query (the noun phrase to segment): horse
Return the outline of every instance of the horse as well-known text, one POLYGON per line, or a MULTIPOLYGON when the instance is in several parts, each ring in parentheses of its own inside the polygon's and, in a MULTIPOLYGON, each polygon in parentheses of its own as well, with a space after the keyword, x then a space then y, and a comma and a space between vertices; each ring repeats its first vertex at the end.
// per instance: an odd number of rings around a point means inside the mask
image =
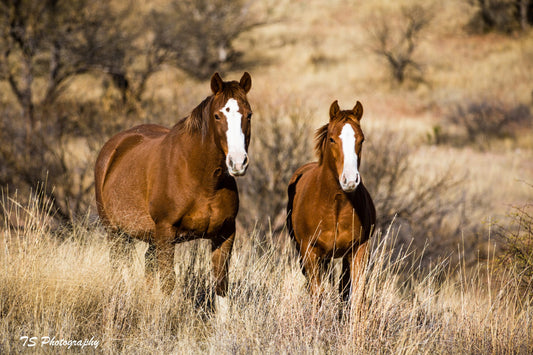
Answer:
POLYGON ((95 166, 95 191, 98 214, 108 232, 108 238, 112 241, 111 258, 127 248, 135 238, 149 244, 145 256, 145 271, 147 275, 155 275, 159 270, 161 290, 170 295, 175 285, 174 258, 175 244, 200 238, 209 239, 211 243, 211 255, 216 296, 225 296, 228 289, 228 267, 235 236, 235 222, 239 207, 239 197, 235 177, 244 175, 249 162, 247 151, 249 145, 252 111, 246 96, 251 87, 251 76, 246 71, 239 81, 224 82, 218 73, 213 74, 210 83, 212 94, 206 98, 187 116, 170 128, 154 124, 143 124, 118 133, 105 143, 98 156, 95 166))
POLYGON ((287 229, 298 250, 303 273, 307 277, 309 291, 312 295, 319 298, 323 291, 321 280, 325 268, 333 258, 342 258, 342 274, 339 285, 339 291, 344 302, 348 301, 359 280, 365 265, 369 239, 376 221, 376 212, 371 196, 363 184, 359 169, 364 138, 360 123, 363 113, 362 104, 358 101, 352 110, 340 110, 337 100, 330 105, 330 121, 317 130, 315 136, 316 144, 315 149, 319 161, 308 163, 297 169, 290 180, 288 187, 287 220, 287 229))

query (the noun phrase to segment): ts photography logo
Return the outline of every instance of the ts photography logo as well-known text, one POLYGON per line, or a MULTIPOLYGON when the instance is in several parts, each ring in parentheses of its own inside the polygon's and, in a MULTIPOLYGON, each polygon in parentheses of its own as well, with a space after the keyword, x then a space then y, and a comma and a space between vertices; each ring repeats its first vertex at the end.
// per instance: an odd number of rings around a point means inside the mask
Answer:
POLYGON ((44 337, 35 337, 23 336, 19 339, 23 342, 23 347, 34 347, 38 346, 43 347, 47 346, 54 347, 65 347, 70 350, 73 347, 78 347, 82 349, 86 347, 94 347, 95 350, 99 345, 100 341, 93 338, 95 337, 91 337, 91 339, 78 340, 64 339, 56 339, 56 337, 42 336, 44 337))

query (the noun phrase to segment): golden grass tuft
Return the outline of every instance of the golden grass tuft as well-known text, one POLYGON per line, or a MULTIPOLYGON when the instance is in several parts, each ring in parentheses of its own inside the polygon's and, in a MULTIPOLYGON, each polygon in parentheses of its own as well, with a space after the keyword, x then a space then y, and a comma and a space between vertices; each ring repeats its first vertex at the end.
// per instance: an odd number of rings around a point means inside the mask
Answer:
MULTIPOLYGON (((511 206, 532 201, 533 190, 519 181, 529 182, 533 176, 533 133, 526 129, 514 139, 495 141, 489 152, 428 143, 427 136, 443 119, 450 107, 465 100, 483 99, 532 105, 533 57, 532 29, 514 37, 497 34, 470 37, 462 29, 472 15, 472 7, 462 0, 446 2, 411 0, 289 2, 282 0, 276 11, 284 12, 281 20, 243 34, 235 44, 245 53, 245 62, 251 64, 234 73, 224 73, 224 79, 238 78, 245 69, 253 75, 253 88, 248 97, 255 111, 252 140, 257 138, 275 115, 283 125, 293 113, 315 129, 327 121, 329 104, 338 99, 342 108, 351 108, 358 99, 364 104, 365 153, 374 145, 377 154, 383 154, 378 134, 392 128, 410 150, 412 181, 423 181, 452 168, 454 176, 464 179, 454 194, 463 194, 470 203, 442 221, 447 227, 459 230, 455 239, 445 240, 441 234, 431 236, 445 256, 455 252, 455 257, 426 268, 413 261, 410 250, 395 251, 399 223, 376 233, 367 275, 366 299, 351 312, 343 311, 334 283, 328 283, 320 309, 314 309, 293 248, 284 231, 275 236, 258 228, 243 228, 238 233, 230 267, 230 285, 227 314, 213 312, 208 243, 202 240, 176 246, 177 287, 169 298, 144 280, 143 254, 146 245, 137 242, 133 262, 114 269, 109 260, 109 244, 100 226, 88 217, 58 234, 48 215, 52 206, 40 204, 35 196, 28 199, 5 193, 0 207, 5 220, 0 229, 0 354, 32 351, 20 337, 36 337, 36 350, 40 353, 100 352, 109 353, 353 353, 449 354, 492 353, 533 353, 533 312, 531 295, 523 295, 517 274, 493 271, 494 245, 485 234, 465 235, 470 224, 482 226, 487 218, 501 218, 511 206), (433 3, 436 16, 423 39, 417 57, 424 65, 426 83, 414 88, 391 87, 386 65, 369 50, 369 33, 378 12, 394 15, 403 4, 433 3), (70 340, 97 340, 99 347, 40 346, 42 337, 70 340), (489 259, 471 264, 481 253, 489 259), (463 233, 463 247, 455 247, 463 233)), ((130 126, 143 121, 173 125, 210 92, 208 82, 197 82, 176 69, 165 67, 147 83, 145 116, 120 118, 130 126)), ((87 74, 73 80, 64 98, 75 101, 92 100, 103 103, 110 94, 95 88, 102 77, 87 74)), ((85 161, 86 153, 77 140, 69 149, 85 161)), ((0 94, 2 101, 14 101, 3 88, 0 94)), ((364 154, 362 168, 368 163, 369 154, 364 154)), ((338 277, 338 263, 331 272, 338 277)), ((239 218, 247 211, 242 207, 239 218)))
MULTIPOLYGON (((144 279, 142 262, 143 243, 137 245, 132 265, 113 269, 108 259, 109 245, 98 225, 81 222, 61 239, 44 228, 32 229, 29 223, 22 229, 3 228, 1 236, 0 272, 0 352, 7 354, 28 350, 21 337, 37 337, 36 348, 43 352, 70 352, 67 346, 40 345, 41 337, 71 340, 92 339, 99 342, 98 348, 87 347, 83 350, 113 353, 374 353, 527 353, 533 349, 533 307, 530 299, 522 295, 512 277, 497 279, 490 265, 480 263, 470 273, 462 263, 453 266, 445 261, 424 271, 410 256, 409 250, 395 251, 392 247, 397 232, 394 227, 376 233, 366 275, 366 296, 357 295, 352 311, 342 305, 337 294, 335 280, 326 284, 326 296, 317 310, 308 293, 291 242, 278 242, 288 236, 260 236, 257 229, 238 234, 230 269, 230 287, 226 315, 211 311, 210 265, 207 242, 200 241, 179 245, 176 249, 177 284, 172 296, 166 297, 156 288, 150 287, 144 279), (257 248, 258 238, 263 243, 257 248)), ((338 277, 339 265, 335 264, 330 273, 338 277)), ((11 209, 24 207, 19 204, 11 209)))

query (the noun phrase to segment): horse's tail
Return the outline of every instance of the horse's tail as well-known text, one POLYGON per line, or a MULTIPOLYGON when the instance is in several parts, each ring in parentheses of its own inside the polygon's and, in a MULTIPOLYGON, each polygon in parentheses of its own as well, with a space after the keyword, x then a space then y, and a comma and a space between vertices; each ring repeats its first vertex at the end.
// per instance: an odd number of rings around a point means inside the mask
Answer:
POLYGON ((287 194, 288 192, 288 200, 286 210, 286 222, 287 230, 291 238, 294 240, 294 232, 292 220, 292 215, 293 205, 296 187, 296 183, 297 183, 301 176, 301 174, 294 179, 294 177, 289 184, 287 194))
POLYGON ((287 215, 286 220, 287 230, 292 239, 296 241, 293 225, 292 218, 293 207, 296 191, 296 185, 303 175, 303 174, 317 165, 317 162, 309 163, 304 165, 297 169, 291 178, 288 187, 288 199, 286 211, 287 215))

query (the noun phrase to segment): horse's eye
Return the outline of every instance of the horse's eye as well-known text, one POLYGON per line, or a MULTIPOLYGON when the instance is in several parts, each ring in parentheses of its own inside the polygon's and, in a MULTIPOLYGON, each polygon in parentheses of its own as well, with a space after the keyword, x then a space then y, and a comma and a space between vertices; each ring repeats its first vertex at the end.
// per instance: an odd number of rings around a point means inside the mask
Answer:
POLYGON ((250 120, 251 120, 252 116, 252 115, 251 111, 249 114, 248 112, 247 119, 250 120))
POLYGON ((220 120, 220 116, 217 114, 214 115, 214 116, 216 120, 220 120))
POLYGON ((335 140, 332 138, 331 138, 329 140, 331 143, 335 143, 335 140))

